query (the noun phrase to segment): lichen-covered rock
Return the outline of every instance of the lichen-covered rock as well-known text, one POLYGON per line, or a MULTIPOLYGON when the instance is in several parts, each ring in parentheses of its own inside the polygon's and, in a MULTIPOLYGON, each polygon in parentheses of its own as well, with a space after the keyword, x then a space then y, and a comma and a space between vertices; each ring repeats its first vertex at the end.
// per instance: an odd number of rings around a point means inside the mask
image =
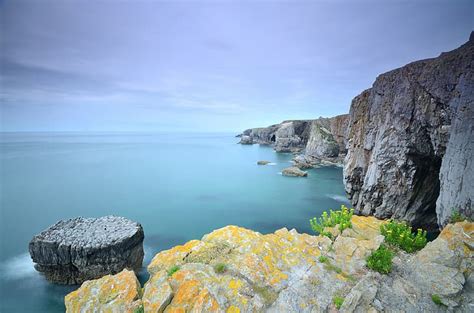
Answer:
POLYGON ((282 174, 283 176, 298 177, 305 177, 307 176, 307 172, 301 170, 297 167, 293 166, 294 167, 289 167, 282 170, 282 174))
POLYGON ((115 275, 107 275, 101 278, 84 282, 80 288, 66 295, 65 300, 66 312, 74 313, 79 312, 92 312, 131 313, 139 312, 142 306, 141 295, 141 286, 133 271, 125 270, 115 275))
POLYGON ((385 222, 372 217, 352 216, 352 227, 336 234, 332 240, 324 236, 312 236, 283 228, 267 235, 235 226, 229 226, 216 230, 199 240, 193 240, 157 254, 148 266, 150 277, 144 287, 141 302, 135 296, 121 297, 113 304, 106 299, 116 299, 117 289, 124 289, 124 294, 137 289, 135 280, 131 279, 126 285, 112 282, 123 273, 86 283, 77 291, 66 297, 67 308, 73 312, 87 311, 96 305, 102 311, 120 312, 143 303, 144 312, 335 312, 333 297, 338 296, 344 299, 340 312, 471 312, 474 305, 472 279, 474 244, 474 224, 466 222, 448 225, 437 239, 415 254, 397 252, 391 273, 384 275, 368 270, 365 265, 365 258, 379 246, 381 240, 380 225, 385 222), (430 299, 433 294, 439 295, 446 306, 438 306, 430 299))
POLYGON ((78 284, 88 280, 101 277, 107 274, 115 274, 126 268, 137 270, 141 268, 144 254, 143 249, 144 232, 141 225, 122 217, 109 216, 98 218, 84 218, 80 217, 58 222, 39 234, 34 236, 29 245, 29 251, 37 270, 43 273, 49 281, 62 284, 78 284))
POLYGON ((411 225, 437 228, 436 203, 440 188, 440 169, 448 140, 450 149, 442 173, 443 189, 442 194, 447 194, 439 202, 438 214, 442 215, 441 222, 447 220, 444 213, 447 205, 461 206, 457 209, 472 211, 472 199, 473 191, 471 166, 473 149, 472 144, 472 114, 458 114, 458 107, 471 112, 474 105, 474 80, 472 67, 474 63, 474 37, 469 42, 459 48, 435 58, 414 62, 378 76, 372 87, 362 93, 352 101, 348 133, 348 153, 345 159, 344 174, 345 187, 357 214, 374 215, 380 218, 387 218, 391 217, 408 221, 411 225), (454 115, 465 121, 453 124, 457 130, 450 139, 450 129, 454 115), (462 182, 466 177, 468 184, 462 182))

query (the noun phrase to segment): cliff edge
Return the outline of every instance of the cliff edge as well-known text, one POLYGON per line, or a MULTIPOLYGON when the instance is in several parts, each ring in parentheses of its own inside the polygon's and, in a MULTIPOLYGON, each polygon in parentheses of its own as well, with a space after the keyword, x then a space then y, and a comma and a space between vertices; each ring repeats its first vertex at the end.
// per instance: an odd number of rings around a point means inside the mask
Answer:
POLYGON ((199 240, 193 240, 157 254, 147 268, 150 276, 142 291, 133 272, 125 270, 116 275, 86 282, 79 289, 65 296, 67 312, 87 311, 92 308, 97 311, 124 312, 179 312, 320 312, 335 311, 337 306, 341 312, 444 312, 448 311, 469 312, 474 308, 474 281, 472 273, 474 256, 474 224, 466 222, 447 225, 438 238, 417 253, 411 254, 399 251, 393 261, 392 271, 386 276, 368 269, 366 265, 366 257, 379 247, 384 240, 379 227, 385 222, 372 217, 352 216, 352 227, 340 233, 336 231, 332 239, 324 236, 312 236, 283 228, 267 235, 235 226, 229 226, 216 230, 199 240), (435 294, 443 304, 437 304, 432 300, 435 294))

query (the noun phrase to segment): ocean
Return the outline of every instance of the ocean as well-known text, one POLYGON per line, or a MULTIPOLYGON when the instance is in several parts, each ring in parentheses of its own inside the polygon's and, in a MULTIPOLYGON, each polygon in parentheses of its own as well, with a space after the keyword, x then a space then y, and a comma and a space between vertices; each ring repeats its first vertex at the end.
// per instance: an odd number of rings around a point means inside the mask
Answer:
MULTIPOLYGON (((157 252, 192 239, 198 239, 215 229, 231 224, 248 228, 267 234, 283 227, 295 228, 300 232, 311 233, 309 219, 331 208, 336 209, 347 203, 342 182, 342 168, 326 167, 310 170, 306 179, 281 176, 282 169, 291 165, 292 154, 274 152, 271 147, 255 145, 239 145, 235 134, 225 133, 57 133, 2 133, 0 143, 0 284, 0 312, 64 312, 63 296, 79 286, 61 286, 48 283, 34 268, 28 253, 28 244, 32 236, 59 220, 78 216, 95 217, 106 215, 123 216, 142 223, 145 234, 145 267, 157 252), (261 167, 255 163, 260 160, 269 160, 271 164, 261 167)), ((147 276, 144 268, 139 278, 143 282, 147 276)))

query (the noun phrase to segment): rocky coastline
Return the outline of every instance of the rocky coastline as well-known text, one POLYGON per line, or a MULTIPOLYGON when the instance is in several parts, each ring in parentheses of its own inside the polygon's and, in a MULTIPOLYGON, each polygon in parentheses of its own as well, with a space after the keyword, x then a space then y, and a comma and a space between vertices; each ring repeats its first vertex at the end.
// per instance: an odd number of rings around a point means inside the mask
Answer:
POLYGON ((300 170, 327 165, 343 166, 343 180, 347 194, 357 214, 404 220, 414 226, 435 230, 444 226, 454 212, 474 219, 474 85, 474 31, 468 42, 453 51, 442 53, 439 57, 414 62, 378 76, 373 85, 353 99, 349 114, 313 120, 287 121, 264 128, 247 129, 241 135, 241 143, 272 145, 277 152, 291 152, 295 154, 293 161, 300 170))

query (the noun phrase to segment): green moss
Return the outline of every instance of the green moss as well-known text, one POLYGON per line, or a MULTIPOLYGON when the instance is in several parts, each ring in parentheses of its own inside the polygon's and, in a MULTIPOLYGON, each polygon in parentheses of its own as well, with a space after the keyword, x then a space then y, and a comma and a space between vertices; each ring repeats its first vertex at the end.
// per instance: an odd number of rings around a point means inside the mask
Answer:
POLYGON ((369 268, 373 270, 377 271, 383 274, 387 274, 391 272, 392 266, 392 260, 394 255, 393 252, 388 249, 385 245, 382 245, 368 257, 366 261, 369 268))
POLYGON ((409 253, 417 251, 421 249, 426 245, 427 241, 427 232, 420 229, 418 229, 416 233, 412 233, 412 228, 404 222, 390 221, 388 223, 381 225, 380 230, 381 230, 381 234, 385 236, 385 241, 390 244, 396 246, 409 253))
POLYGON ((450 217, 450 223, 455 223, 459 222, 466 221, 472 222, 472 220, 459 212, 458 210, 454 210, 454 208, 450 217))
POLYGON ((337 309, 340 309, 342 305, 344 302, 344 298, 343 298, 339 296, 335 296, 333 299, 333 302, 337 309))
POLYGON ((176 265, 172 266, 170 269, 169 268, 167 272, 168 276, 172 276, 175 273, 180 270, 180 266, 176 265))
POLYGON ((321 255, 321 257, 320 255, 318 259, 321 263, 325 263, 329 261, 327 260, 329 260, 327 256, 326 256, 321 255))
POLYGON ((218 263, 214 265, 214 271, 217 273, 224 273, 227 269, 227 268, 226 264, 222 263, 218 263))
POLYGON ((278 297, 278 293, 277 293, 269 287, 263 287, 255 285, 251 287, 252 288, 256 294, 260 295, 260 296, 264 301, 266 305, 269 305, 275 301, 278 297))
POLYGON ((432 301, 437 305, 440 306, 444 305, 444 304, 441 299, 439 295, 435 294, 432 294, 431 297, 432 301))

